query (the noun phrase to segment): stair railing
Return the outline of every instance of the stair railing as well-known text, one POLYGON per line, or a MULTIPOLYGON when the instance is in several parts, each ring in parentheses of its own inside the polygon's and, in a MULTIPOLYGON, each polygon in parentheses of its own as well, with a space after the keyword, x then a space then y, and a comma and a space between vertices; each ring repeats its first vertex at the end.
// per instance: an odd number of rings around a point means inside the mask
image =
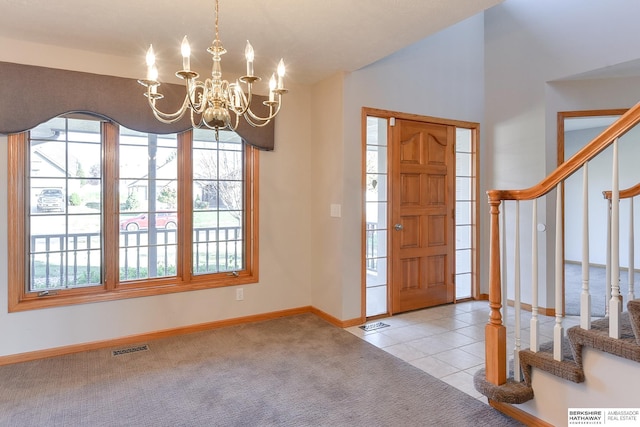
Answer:
MULTIPOLYGON (((609 146, 614 146, 614 162, 612 182, 612 217, 620 217, 617 209, 618 193, 617 140, 640 122, 640 104, 637 104, 568 160, 560 165, 537 185, 526 189, 514 190, 491 190, 487 192, 490 211, 489 300, 489 320, 485 328, 485 373, 488 382, 498 386, 506 383, 508 370, 507 345, 507 333, 502 314, 503 302, 507 300, 507 288, 503 284, 501 260, 501 226, 500 207, 507 201, 515 201, 518 215, 520 201, 532 201, 532 289, 530 350, 539 352, 538 285, 537 200, 548 195, 556 189, 555 280, 555 322, 553 332, 554 345, 553 356, 555 360, 562 360, 563 316, 563 283, 562 200, 562 183, 577 171, 583 169, 584 224, 583 231, 583 284, 581 294, 581 327, 590 329, 590 303, 588 269, 589 260, 588 245, 587 172, 589 162, 609 146)), ((516 219, 515 239, 519 248, 514 253, 515 290, 518 301, 514 301, 515 311, 515 322, 519 330, 520 318, 520 290, 519 219, 516 219)), ((620 291, 612 282, 612 296, 609 302, 610 329, 619 339, 618 300, 616 293, 620 291)), ((612 220, 611 237, 612 254, 611 265, 619 265, 616 252, 618 228, 617 220, 612 220)), ((514 376, 517 381, 520 376, 517 354, 520 350, 520 331, 515 329, 514 376)), ((507 234, 503 216, 502 237, 507 234)))

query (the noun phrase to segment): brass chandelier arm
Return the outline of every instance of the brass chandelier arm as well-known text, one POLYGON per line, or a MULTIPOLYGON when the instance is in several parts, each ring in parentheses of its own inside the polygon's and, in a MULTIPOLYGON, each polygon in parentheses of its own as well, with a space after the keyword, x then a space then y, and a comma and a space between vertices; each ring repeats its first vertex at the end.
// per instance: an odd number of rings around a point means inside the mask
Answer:
POLYGON ((237 84, 229 85, 232 87, 236 97, 239 99, 240 106, 238 107, 235 105, 231 105, 231 110, 237 115, 243 116, 249 109, 251 103, 252 97, 252 87, 251 83, 247 83, 247 94, 245 94, 240 85, 236 83, 237 84))
MULTIPOLYGON (((230 109, 236 114, 236 123, 241 115, 249 124, 254 127, 262 127, 266 125, 278 114, 281 103, 281 95, 278 95, 278 101, 265 101, 265 105, 269 105, 269 113, 267 117, 261 117, 256 114, 249 108, 252 100, 252 82, 247 82, 247 94, 244 93, 241 86, 237 84, 230 85, 233 89, 237 89, 234 94, 239 97, 241 108, 237 108, 234 104, 230 109), (274 105, 278 106, 274 113, 273 109, 274 105)), ((237 125, 232 128, 234 131, 237 125)))
POLYGON ((201 123, 196 123, 194 116, 195 114, 194 110, 192 110, 190 111, 190 115, 191 123, 193 128, 199 128, 201 127, 201 123))
POLYGON ((148 89, 148 101, 154 115, 158 120, 164 123, 168 124, 173 123, 181 119, 184 115, 187 109, 189 102, 189 98, 188 93, 184 99, 182 105, 176 112, 172 113, 165 113, 161 111, 157 108, 155 104, 157 99, 161 99, 163 97, 151 92, 151 86, 148 89))
POLYGON ((206 93, 208 92, 207 85, 210 84, 210 80, 208 79, 204 82, 195 81, 192 79, 187 80, 187 95, 189 102, 189 106, 191 110, 197 114, 202 114, 206 107, 206 93))
POLYGON ((230 130, 235 131, 237 128, 239 124, 239 120, 240 116, 236 114, 235 118, 235 122, 232 126, 230 123, 229 126, 230 130))
POLYGON ((268 120, 261 123, 257 123, 252 120, 251 118, 246 115, 244 115, 245 120, 252 126, 255 127, 263 127, 267 125, 272 121, 270 120, 268 120))
POLYGON ((278 101, 264 101, 269 107, 269 115, 266 117, 261 117, 254 114, 252 110, 247 110, 244 116, 247 121, 248 121, 254 126, 260 127, 265 125, 271 120, 279 113, 281 105, 280 95, 278 95, 278 101), (265 122, 259 125, 254 122, 265 122), (275 105, 275 111, 273 110, 275 105))

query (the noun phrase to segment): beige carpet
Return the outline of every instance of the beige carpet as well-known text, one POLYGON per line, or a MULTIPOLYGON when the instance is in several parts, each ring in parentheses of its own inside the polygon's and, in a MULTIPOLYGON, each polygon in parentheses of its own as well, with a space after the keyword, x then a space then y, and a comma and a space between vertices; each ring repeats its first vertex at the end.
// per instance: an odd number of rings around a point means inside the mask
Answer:
POLYGON ((0 367, 0 426, 25 426, 505 426, 520 425, 481 402, 341 329, 332 326, 313 315, 302 315, 147 342, 149 350, 113 356, 111 348, 26 363, 0 367))

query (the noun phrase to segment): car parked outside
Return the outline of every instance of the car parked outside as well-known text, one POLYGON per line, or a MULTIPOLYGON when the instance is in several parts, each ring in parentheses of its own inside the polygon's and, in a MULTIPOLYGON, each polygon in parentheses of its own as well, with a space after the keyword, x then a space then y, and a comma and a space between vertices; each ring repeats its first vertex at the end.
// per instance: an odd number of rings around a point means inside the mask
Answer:
MULTIPOLYGON (((141 229, 148 229, 149 214, 143 213, 134 217, 122 219, 120 222, 120 230, 135 231, 141 229)), ((156 228, 175 229, 177 225, 177 214, 174 212, 157 212, 155 215, 156 228)))
POLYGON ((39 193, 37 201, 37 210, 40 212, 58 211, 62 212, 64 211, 65 201, 64 195, 61 189, 57 188, 45 188, 39 193))

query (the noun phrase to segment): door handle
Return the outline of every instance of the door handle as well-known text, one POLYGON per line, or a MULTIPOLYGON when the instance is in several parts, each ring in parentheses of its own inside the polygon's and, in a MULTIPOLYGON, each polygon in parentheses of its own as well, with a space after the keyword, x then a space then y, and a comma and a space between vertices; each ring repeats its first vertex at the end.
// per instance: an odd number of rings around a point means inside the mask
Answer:
POLYGON ((398 224, 400 223, 394 225, 394 229, 397 231, 399 231, 403 230, 403 228, 402 224, 398 224))

